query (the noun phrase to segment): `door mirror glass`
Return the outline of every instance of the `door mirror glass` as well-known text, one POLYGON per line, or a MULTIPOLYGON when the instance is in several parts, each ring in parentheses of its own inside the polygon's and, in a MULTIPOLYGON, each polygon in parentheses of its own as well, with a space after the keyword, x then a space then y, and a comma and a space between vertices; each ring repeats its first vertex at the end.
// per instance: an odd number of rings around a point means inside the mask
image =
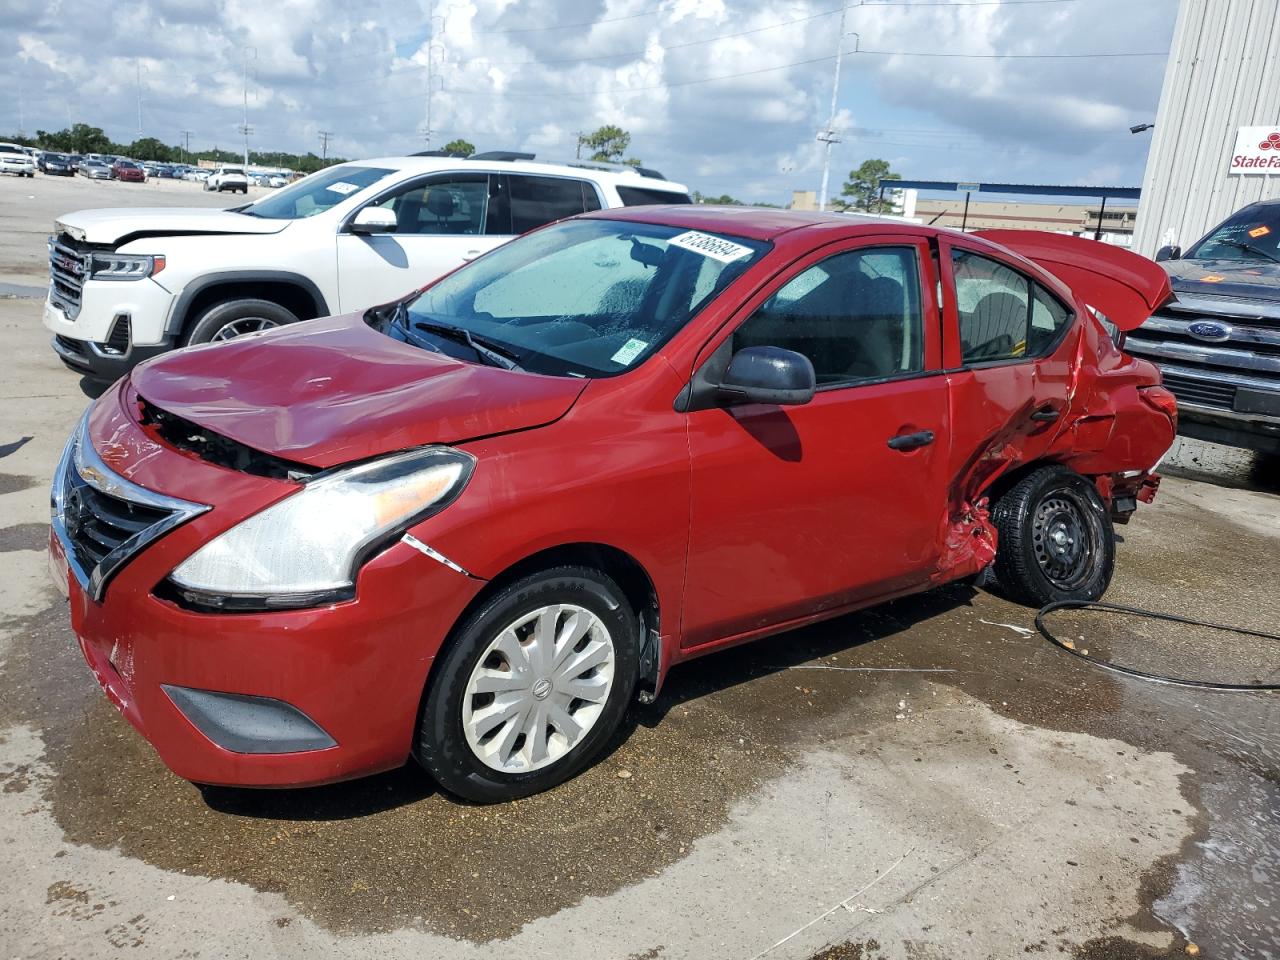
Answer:
POLYGON ((397 218, 394 212, 386 208, 374 206, 367 206, 360 210, 351 221, 348 227, 349 232, 356 234, 369 234, 390 233, 395 231, 397 227, 397 218))
POLYGON ((1155 255, 1155 261, 1160 262, 1179 259, 1181 255, 1181 250, 1180 246, 1174 245, 1165 245, 1158 249, 1155 255))
POLYGON ((811 361, 801 353, 773 346, 751 346, 734 354, 716 392, 723 402, 732 404, 755 403, 778 405, 802 405, 812 401, 816 387, 815 373, 811 361))

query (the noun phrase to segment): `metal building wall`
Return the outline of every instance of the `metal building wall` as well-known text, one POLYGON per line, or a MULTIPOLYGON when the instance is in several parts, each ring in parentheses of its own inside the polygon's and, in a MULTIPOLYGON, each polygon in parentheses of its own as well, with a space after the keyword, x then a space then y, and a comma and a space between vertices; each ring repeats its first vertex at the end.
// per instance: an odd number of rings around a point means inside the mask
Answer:
POLYGON ((1171 230, 1180 245, 1191 244, 1218 222, 1250 201, 1280 196, 1280 175, 1229 175, 1227 171, 1239 126, 1280 124, 1280 0, 1181 0, 1144 178, 1133 250, 1151 256, 1171 230))

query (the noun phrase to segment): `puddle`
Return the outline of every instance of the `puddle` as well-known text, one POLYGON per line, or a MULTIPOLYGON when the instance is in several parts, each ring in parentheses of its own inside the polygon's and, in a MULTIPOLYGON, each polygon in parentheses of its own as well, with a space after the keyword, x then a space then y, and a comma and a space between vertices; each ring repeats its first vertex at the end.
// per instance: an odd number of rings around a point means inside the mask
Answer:
POLYGON ((23 491, 47 482, 33 476, 8 474, 0 473, 0 495, 23 491))

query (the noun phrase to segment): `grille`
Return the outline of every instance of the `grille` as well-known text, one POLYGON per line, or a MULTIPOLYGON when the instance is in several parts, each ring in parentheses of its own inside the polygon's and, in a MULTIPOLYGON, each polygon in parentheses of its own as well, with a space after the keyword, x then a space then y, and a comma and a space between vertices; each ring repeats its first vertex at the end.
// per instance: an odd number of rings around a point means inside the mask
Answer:
POLYGON ((100 600, 112 575, 151 543, 180 524, 207 510, 207 506, 165 496, 137 485, 113 472, 99 457, 85 434, 86 415, 69 441, 55 475, 51 499, 51 524, 79 584, 95 600, 100 600))
POLYGON ((61 234, 50 243, 50 299, 64 312, 68 319, 75 319, 80 311, 83 285, 87 274, 91 253, 65 234, 61 234))
POLYGON ((84 342, 58 334, 55 338, 60 346, 64 348, 70 353, 80 356, 85 356, 85 347, 84 342))
POLYGON ((1228 410, 1233 409, 1236 390, 1235 386, 1218 382, 1209 382, 1164 372, 1163 377, 1164 386, 1171 391, 1179 402, 1194 404, 1228 410))

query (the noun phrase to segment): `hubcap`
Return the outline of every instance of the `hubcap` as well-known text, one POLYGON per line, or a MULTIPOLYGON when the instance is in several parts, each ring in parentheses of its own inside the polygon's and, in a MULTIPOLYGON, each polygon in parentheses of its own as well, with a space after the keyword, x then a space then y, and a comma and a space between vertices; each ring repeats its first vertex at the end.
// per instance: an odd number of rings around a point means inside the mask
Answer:
POLYGON ((1090 518, 1089 507, 1074 495, 1065 491, 1056 491, 1037 504, 1033 520, 1032 535, 1035 555, 1042 572, 1058 589, 1073 590, 1083 584, 1092 572, 1098 541, 1097 535, 1090 518))
POLYGON ((607 702, 614 676, 615 654, 610 632, 593 612, 577 605, 548 605, 526 614, 501 630, 487 647, 466 684, 462 707, 462 726, 470 749, 485 766, 506 773, 523 773, 540 769, 559 761, 578 745, 598 720, 607 702))
POLYGON ((270 329, 279 326, 276 322, 265 318, 249 317, 228 322, 218 329, 212 337, 211 342, 226 341, 246 334, 270 329))

